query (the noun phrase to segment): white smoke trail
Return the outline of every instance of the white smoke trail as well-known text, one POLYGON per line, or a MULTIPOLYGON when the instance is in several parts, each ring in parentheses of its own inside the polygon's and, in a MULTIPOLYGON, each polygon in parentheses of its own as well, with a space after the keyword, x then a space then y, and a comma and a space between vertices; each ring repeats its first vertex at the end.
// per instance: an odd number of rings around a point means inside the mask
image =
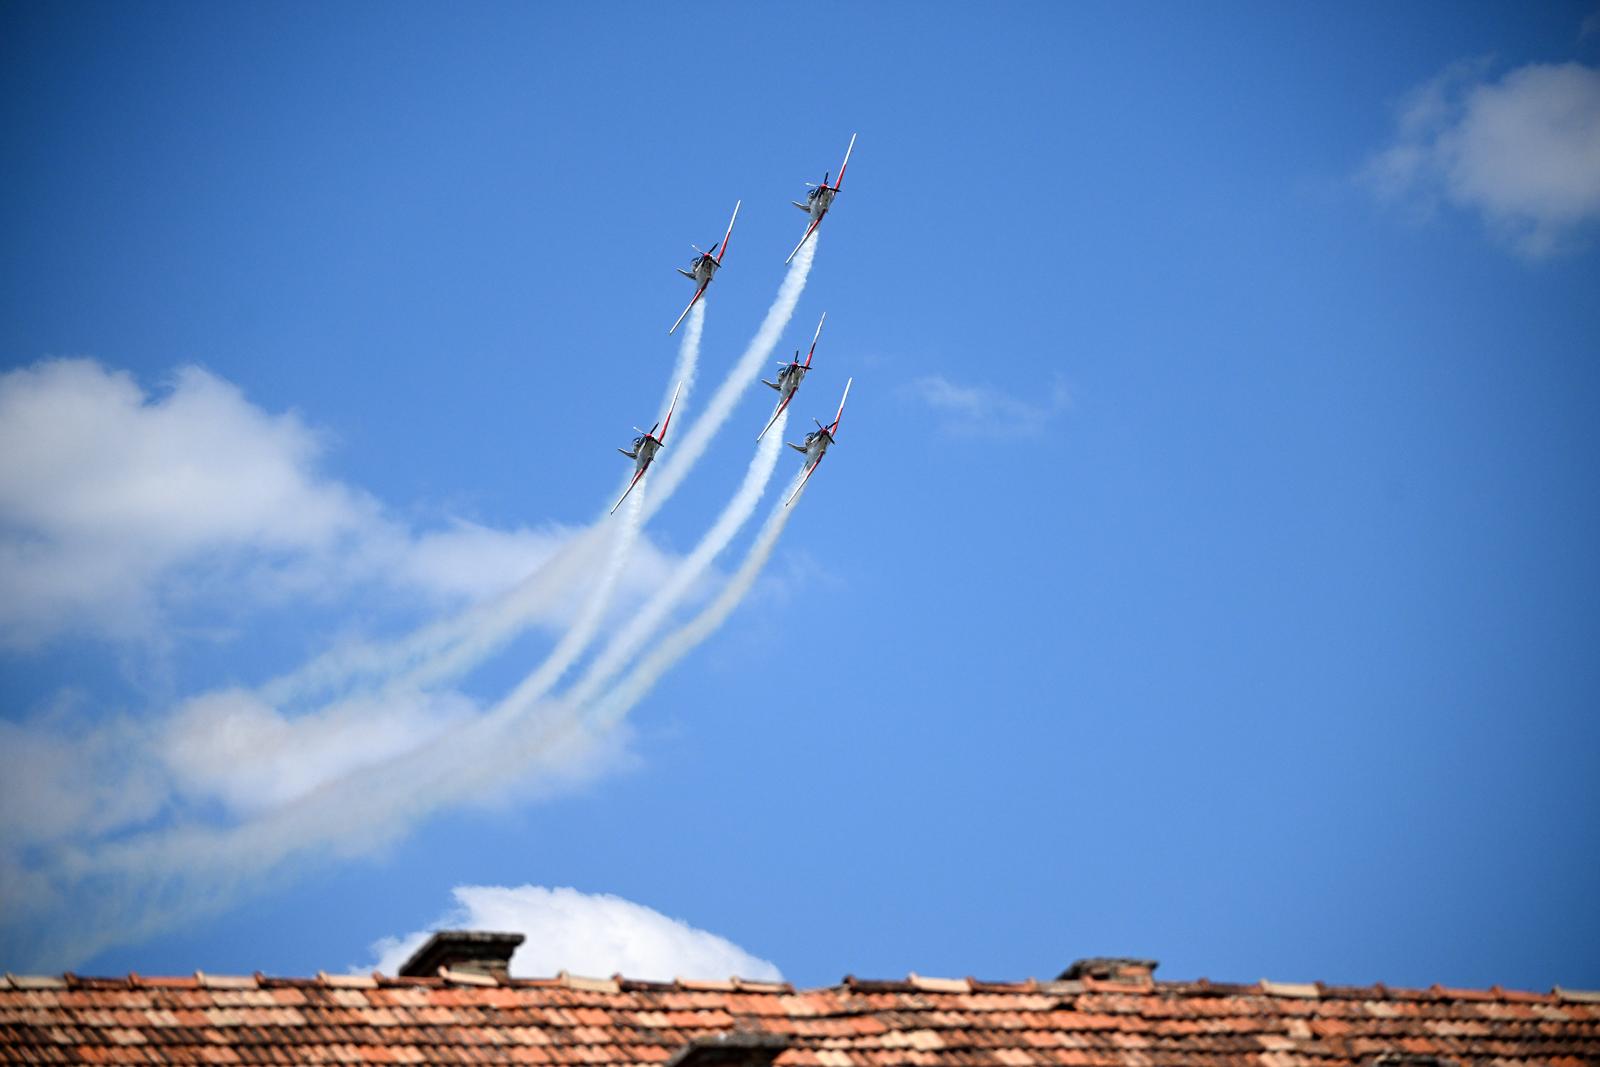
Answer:
MULTIPOLYGON (((612 550, 597 582, 575 621, 546 659, 500 702, 499 708, 528 708, 543 697, 587 648, 595 635, 616 584, 627 562, 643 524, 644 506, 652 478, 648 473, 627 500, 620 521, 616 523, 612 550)), ((673 371, 660 410, 665 410, 675 394, 680 405, 686 405, 695 381, 708 299, 703 297, 690 312, 673 371)))
POLYGON ((258 692, 276 707, 334 692, 363 681, 393 680, 412 670, 419 682, 450 676, 458 662, 463 669, 521 630, 531 620, 569 597, 572 586, 593 570, 595 558, 603 549, 607 532, 598 524, 577 532, 511 589, 393 640, 356 642, 323 652, 298 669, 265 683, 258 692))
MULTIPOLYGON (((495 794, 511 781, 532 775, 548 786, 582 778, 609 757, 602 739, 573 728, 540 731, 537 745, 507 729, 542 707, 540 701, 589 644, 603 617, 605 605, 642 525, 645 484, 641 483, 609 526, 613 538, 603 572, 577 620, 543 662, 495 706, 420 745, 381 762, 358 767, 300 797, 229 828, 181 825, 104 842, 94 849, 60 848, 46 885, 34 895, 52 902, 75 898, 95 904, 79 908, 66 938, 50 947, 55 958, 79 959, 114 943, 152 935, 192 916, 217 910, 239 896, 261 891, 269 880, 283 877, 288 859, 364 852, 400 836, 410 824, 445 807, 495 794)), ((377 694, 404 692, 402 685, 392 681, 377 694)))
MULTIPOLYGON (((96 903, 80 912, 71 943, 50 951, 81 956, 113 943, 155 932, 189 916, 214 911, 287 875, 290 859, 361 853, 395 839, 418 820, 449 806, 483 800, 518 782, 551 785, 582 778, 614 757, 618 742, 612 721, 597 730, 578 704, 541 699, 592 639, 639 528, 683 480, 773 347, 792 314, 814 259, 815 239, 793 262, 759 331, 707 410, 672 451, 648 495, 642 483, 621 522, 586 529, 509 593, 394 642, 340 649, 265 687, 264 692, 282 701, 373 678, 384 688, 435 681, 466 670, 515 635, 573 579, 592 570, 599 554, 606 551, 604 571, 573 628, 541 666, 497 704, 414 749, 352 770, 243 823, 222 827, 189 822, 58 850, 58 861, 38 876, 50 886, 42 901, 96 903)), ((747 562, 709 608, 645 659, 649 682, 637 667, 620 686, 630 706, 669 665, 716 627, 748 589, 760 565, 747 562)), ((772 457, 759 451, 742 491, 706 540, 705 566, 748 518, 770 476, 782 434, 772 434, 772 457)), ((673 381, 694 378, 704 310, 689 320, 673 381)), ((660 622, 642 626, 618 648, 630 648, 595 677, 608 679, 660 622)), ((752 552, 763 564, 786 516, 780 511, 759 536, 752 552)), ((662 619, 681 594, 660 600, 662 619)), ((685 590, 696 575, 680 570, 685 590)), ((615 694, 602 707, 619 707, 615 694)))
POLYGON ((665 469, 659 473, 652 501, 645 513, 646 521, 671 497, 732 411, 742 391, 758 378, 761 364, 769 357, 791 317, 806 283, 816 252, 818 234, 814 234, 791 263, 773 303, 756 333, 703 412, 664 461, 665 469))
MULTIPOLYGON (((60 851, 45 898, 95 904, 77 909, 68 937, 49 946, 50 960, 81 959, 111 944, 144 937, 262 890, 285 876, 290 858, 359 854, 393 840, 418 820, 446 807, 493 795, 508 783, 533 778, 549 787, 583 777, 613 757, 618 723, 665 671, 717 629, 749 591, 795 509, 782 504, 798 484, 798 477, 784 491, 735 574, 710 605, 684 626, 666 637, 590 710, 566 700, 542 702, 533 678, 482 715, 422 747, 356 771, 242 824, 224 828, 188 825, 130 835, 89 850, 68 847, 60 851)), ((630 523, 645 511, 642 501, 627 510, 630 523)))
MULTIPOLYGON (((547 611, 574 583, 593 573, 613 526, 598 522, 576 535, 509 591, 445 620, 436 621, 399 640, 387 643, 365 643, 327 651, 297 671, 267 683, 260 692, 275 707, 332 690, 366 676, 389 686, 417 687, 437 684, 460 676, 506 645, 526 628, 530 620, 547 611)), ((611 581, 595 585, 579 610, 579 622, 569 629, 559 648, 569 663, 583 652, 594 629, 580 624, 589 616, 601 616, 641 525, 640 520, 623 524, 629 533, 611 546, 624 545, 620 560, 613 551, 604 567, 611 581), (584 635, 583 643, 576 643, 575 634, 584 635)), ((678 383, 683 383, 678 403, 686 407, 696 379, 708 297, 703 297, 690 312, 660 408, 664 412, 678 383)))
POLYGON ((708 294, 700 300, 690 312, 672 375, 667 381, 661 405, 658 410, 664 411, 670 402, 678 382, 682 383, 680 403, 686 402, 694 387, 707 304, 709 300, 708 294))
POLYGON ((542 698, 586 649, 594 637, 610 600, 611 594, 635 543, 641 527, 646 478, 626 503, 620 521, 616 523, 612 548, 598 582, 578 617, 545 660, 506 697, 504 702, 527 707, 542 698))
POLYGON ((601 652, 565 699, 568 704, 585 705, 605 686, 652 635, 748 519, 758 503, 775 468, 787 418, 786 410, 774 425, 776 433, 769 434, 757 447, 741 485, 712 526, 678 566, 668 580, 644 606, 632 615, 625 627, 601 652))
POLYGON ((614 726, 651 689, 662 674, 713 633, 744 598, 770 557, 785 526, 800 501, 797 497, 792 506, 785 506, 785 500, 800 484, 803 473, 795 479, 778 499, 740 566, 713 602, 682 627, 670 634, 652 649, 596 706, 590 716, 592 729, 601 734, 614 726))

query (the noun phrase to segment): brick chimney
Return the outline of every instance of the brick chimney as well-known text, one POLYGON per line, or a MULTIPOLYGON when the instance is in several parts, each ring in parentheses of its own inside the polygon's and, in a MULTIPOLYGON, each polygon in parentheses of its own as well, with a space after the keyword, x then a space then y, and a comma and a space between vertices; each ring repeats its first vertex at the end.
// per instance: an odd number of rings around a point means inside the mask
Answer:
POLYGON ((435 977, 441 968, 503 980, 508 977, 509 960, 516 949, 525 939, 523 934, 474 931, 437 931, 401 966, 398 974, 403 977, 435 977))
POLYGON ((1130 984, 1153 985, 1153 972, 1159 965, 1157 960, 1118 957, 1094 957, 1075 960, 1056 980, 1075 980, 1088 977, 1100 980, 1116 981, 1130 984))

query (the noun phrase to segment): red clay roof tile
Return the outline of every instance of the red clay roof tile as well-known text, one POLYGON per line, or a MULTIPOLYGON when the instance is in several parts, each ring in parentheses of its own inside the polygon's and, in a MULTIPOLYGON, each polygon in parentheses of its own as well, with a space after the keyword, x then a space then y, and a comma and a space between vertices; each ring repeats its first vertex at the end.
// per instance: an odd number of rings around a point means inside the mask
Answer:
POLYGON ((8 975, 0 982, 0 1062, 411 1063, 662 1064, 691 1038, 739 1030, 784 1035, 790 1042, 777 1067, 873 1064, 991 1067, 1002 1064, 1215 1065, 1354 1067, 1386 1053, 1437 1054, 1463 1065, 1600 1062, 1600 995, 1563 990, 1551 994, 1459 989, 1397 990, 1264 981, 1253 985, 1084 981, 1003 983, 912 976, 895 982, 848 979, 838 987, 798 991, 785 984, 738 981, 651 983, 616 977, 461 981, 460 975, 400 979, 371 975, 289 979, 198 974, 191 978, 38 978, 8 975))

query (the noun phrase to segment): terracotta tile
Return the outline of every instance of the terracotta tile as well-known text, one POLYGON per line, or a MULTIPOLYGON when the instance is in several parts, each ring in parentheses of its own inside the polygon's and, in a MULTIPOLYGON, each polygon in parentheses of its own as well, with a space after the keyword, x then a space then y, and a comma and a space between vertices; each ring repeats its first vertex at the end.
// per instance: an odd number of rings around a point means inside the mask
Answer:
POLYGON ((25 1061, 299 1063, 532 1063, 590 1065, 662 1063, 690 1037, 741 1028, 788 1035, 794 1043, 778 1060, 786 1067, 823 1067, 824 1063, 992 1067, 997 1064, 1081 1063, 1136 1067, 1250 1064, 1256 1067, 1351 1067, 1377 1051, 1443 1053, 1463 1063, 1577 1063, 1600 1058, 1600 1003, 1575 995, 1433 988, 1417 990, 1264 982, 1249 987, 1208 983, 980 983, 967 979, 851 980, 838 988, 809 990, 747 982, 644 983, 621 979, 522 980, 485 984, 363 976, 304 979, 205 975, 174 979, 134 975, 120 978, 0 979, 0 1059, 25 1061))

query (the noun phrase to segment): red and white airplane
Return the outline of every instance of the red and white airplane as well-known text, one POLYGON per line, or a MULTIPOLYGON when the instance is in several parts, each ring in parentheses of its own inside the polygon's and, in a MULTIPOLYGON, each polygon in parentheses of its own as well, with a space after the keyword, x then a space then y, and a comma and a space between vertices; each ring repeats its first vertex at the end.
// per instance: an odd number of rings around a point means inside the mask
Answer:
POLYGON ((681 380, 675 389, 666 417, 646 432, 635 427, 639 435, 634 439, 632 450, 618 449, 621 453, 635 461, 636 471, 627 488, 611 510, 612 515, 636 486, 652 462, 657 451, 662 447, 682 385, 681 380), (660 435, 655 434, 659 427, 660 435))
POLYGON ((797 349, 793 361, 778 364, 781 368, 776 381, 761 380, 763 384, 780 392, 780 398, 770 419, 756 439, 758 443, 787 407, 810 368, 815 349, 826 314, 824 312, 818 326, 804 364, 799 362, 797 349))
POLYGON ((704 293, 721 264, 742 201, 738 201, 736 205, 725 237, 708 252, 704 252, 691 243, 691 247, 698 253, 687 272, 679 267, 678 272, 698 284, 697 292, 669 330, 669 336, 673 333, 704 293))
POLYGON ((789 443, 789 447, 805 453, 807 460, 807 466, 800 483, 785 503, 786 508, 797 497, 834 440, 853 379, 847 382, 835 420, 826 427, 817 421, 818 429, 808 434, 802 444, 789 443))
POLYGON ((806 202, 790 201, 798 208, 809 213, 811 217, 811 222, 801 240, 785 260, 786 265, 811 236, 827 213, 842 184, 843 177, 856 137, 853 133, 839 174, 833 185, 829 185, 826 171, 822 185, 807 184, 810 188, 806 202))

